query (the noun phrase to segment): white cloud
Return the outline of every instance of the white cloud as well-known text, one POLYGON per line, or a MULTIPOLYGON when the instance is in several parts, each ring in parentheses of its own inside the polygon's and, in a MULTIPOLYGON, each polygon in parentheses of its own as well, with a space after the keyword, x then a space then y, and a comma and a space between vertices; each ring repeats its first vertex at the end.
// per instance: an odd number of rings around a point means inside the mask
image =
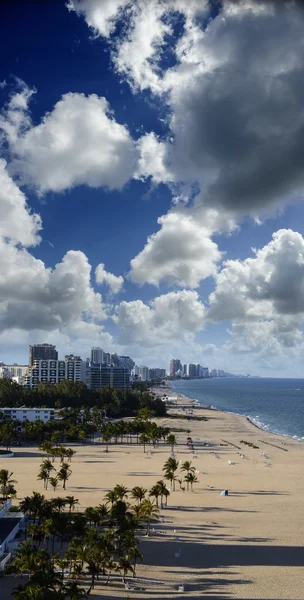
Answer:
POLYGON ((255 251, 255 257, 244 260, 231 260, 226 262, 222 271, 217 274, 215 291, 210 295, 210 306, 207 317, 213 320, 229 320, 236 321, 249 320, 270 319, 278 315, 287 316, 304 315, 304 240, 301 234, 290 230, 283 229, 274 233, 272 241, 261 249, 255 251))
POLYGON ((174 176, 170 174, 168 167, 165 163, 166 151, 166 144, 160 140, 153 131, 142 136, 138 141, 137 145, 139 153, 139 157, 137 170, 135 177, 143 180, 151 176, 154 183, 171 182, 174 178, 174 176))
POLYGON ((146 282, 157 286, 162 280, 166 280, 169 284, 176 284, 182 287, 198 287, 200 280, 216 273, 217 265, 221 258, 221 254, 216 243, 210 237, 209 223, 198 219, 190 211, 172 211, 157 220, 162 228, 156 233, 149 237, 145 247, 136 257, 131 260, 131 268, 129 276, 132 281, 141 285, 146 282))
MULTIPOLYGON (((303 63, 302 59, 304 14, 298 3, 258 2, 251 1, 237 2, 227 0, 220 4, 218 16, 211 18, 212 2, 176 0, 146 2, 138 0, 128 4, 119 2, 125 13, 110 10, 117 22, 125 19, 123 31, 112 41, 113 57, 116 68, 136 91, 150 88, 154 94, 160 94, 170 117, 170 137, 174 141, 163 145, 161 164, 166 166, 162 181, 197 182, 203 193, 201 197, 205 206, 220 206, 234 211, 236 215, 256 215, 303 195, 304 185, 303 157, 304 121, 303 94, 303 63), (174 38, 168 35, 176 23, 177 13, 180 19, 179 35, 174 38), (164 52, 170 53, 170 60, 162 60, 164 52)), ((82 1, 82 13, 90 25, 98 4, 82 1)), ((156 161, 159 145, 155 144, 155 152, 150 151, 152 162, 156 161)), ((158 169, 155 181, 161 179, 162 170, 158 169)), ((98 34, 106 35, 105 31, 97 26, 98 34)), ((106 16, 108 7, 106 2, 104 12, 106 16)), ((102 3, 98 10, 103 13, 102 3)))
POLYGON ((196 291, 183 290, 178 292, 172 292, 155 298, 147 304, 139 300, 128 302, 121 302, 116 308, 116 314, 113 319, 121 331, 119 340, 120 344, 142 344, 147 347, 176 344, 177 339, 182 342, 186 340, 193 342, 193 334, 203 329, 204 323, 205 308, 196 291))
POLYGON ((0 330, 15 329, 52 331, 61 328, 72 331, 77 325, 85 322, 96 324, 96 333, 101 322, 107 318, 101 295, 95 292, 91 286, 90 279, 91 268, 85 255, 79 251, 68 251, 62 261, 56 265, 54 269, 47 268, 42 261, 35 258, 25 249, 19 249, 1 239, 0 244, 1 257, 0 268, 0 330))
POLYGON ((10 172, 19 176, 21 183, 34 186, 41 194, 49 190, 60 192, 77 185, 85 184, 91 187, 103 186, 112 189, 121 188, 132 176, 136 167, 137 153, 133 142, 126 127, 116 122, 106 99, 93 94, 88 96, 76 93, 67 93, 56 104, 51 112, 46 114, 38 126, 31 125, 26 107, 31 94, 25 86, 23 91, 13 96, 0 122, 0 127, 5 133, 13 159, 10 164, 10 172))
POLYGON ((131 0, 102 0, 102 2, 99 0, 69 0, 66 5, 69 10, 74 11, 79 15, 83 15, 84 16, 89 27, 91 27, 94 31, 95 35, 100 35, 107 37, 112 33, 116 20, 119 16, 121 9, 128 4, 131 0))
POLYGON ((31 212, 27 204, 25 196, 11 178, 8 173, 6 167, 6 162, 0 158, 0 235, 10 239, 12 243, 20 243, 25 246, 33 246, 40 242, 39 230, 41 229, 41 218, 36 214, 31 212))
POLYGON ((117 276, 111 273, 106 271, 104 268, 105 265, 101 262, 97 267, 95 271, 95 277, 98 284, 104 284, 108 285, 110 289, 113 294, 117 294, 121 289, 123 285, 124 281, 123 276, 117 276))

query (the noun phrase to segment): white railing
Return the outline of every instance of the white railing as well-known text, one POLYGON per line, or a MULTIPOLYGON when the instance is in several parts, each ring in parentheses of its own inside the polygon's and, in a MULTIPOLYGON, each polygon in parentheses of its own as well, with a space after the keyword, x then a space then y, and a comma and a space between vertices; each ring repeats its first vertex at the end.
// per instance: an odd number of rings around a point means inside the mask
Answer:
POLYGON ((12 500, 10 497, 2 507, 0 511, 0 518, 4 516, 8 511, 12 505, 12 500))
POLYGON ((11 559, 11 553, 7 554, 0 562, 0 572, 4 571, 5 564, 11 559))

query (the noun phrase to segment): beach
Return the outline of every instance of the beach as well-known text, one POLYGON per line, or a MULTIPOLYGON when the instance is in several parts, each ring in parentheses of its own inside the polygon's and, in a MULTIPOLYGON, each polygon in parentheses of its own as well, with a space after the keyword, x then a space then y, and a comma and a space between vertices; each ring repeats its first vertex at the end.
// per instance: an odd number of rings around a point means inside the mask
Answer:
MULTIPOLYGON (((117 581, 106 588, 98 581, 92 597, 135 598, 174 598, 178 596, 212 598, 303 599, 303 571, 304 559, 303 536, 303 471, 304 445, 290 438, 283 437, 260 430, 243 417, 218 411, 192 407, 193 402, 171 392, 175 399, 170 411, 181 417, 157 419, 161 425, 185 430, 177 433, 177 444, 174 449, 175 456, 179 461, 191 460, 198 479, 192 492, 180 490, 178 482, 168 499, 168 507, 160 510, 160 520, 152 524, 151 538, 139 533, 140 547, 145 559, 137 567, 137 576, 142 579, 141 589, 126 591, 122 583, 117 581), (189 434, 192 439, 193 451, 186 445, 189 434), (187 419, 187 417, 207 417, 207 421, 187 419), (219 495, 228 489, 228 496, 219 495), (184 592, 178 590, 179 586, 184 586, 184 592), (243 442, 259 446, 254 448, 243 442)), ((72 473, 65 492, 61 489, 44 491, 42 482, 36 479, 41 458, 39 450, 32 448, 16 448, 13 459, 0 459, 0 468, 7 468, 14 472, 18 497, 15 502, 36 490, 50 497, 61 495, 73 495, 80 500, 78 510, 103 503, 104 494, 118 483, 130 488, 139 485, 149 489, 163 476, 162 466, 171 453, 169 445, 161 442, 157 448, 148 445, 144 454, 143 445, 137 445, 134 440, 133 444, 110 445, 107 454, 102 444, 75 446, 76 454, 71 462, 72 473)), ((16 585, 16 579, 5 577, 3 600, 10 599, 10 589, 16 585)))

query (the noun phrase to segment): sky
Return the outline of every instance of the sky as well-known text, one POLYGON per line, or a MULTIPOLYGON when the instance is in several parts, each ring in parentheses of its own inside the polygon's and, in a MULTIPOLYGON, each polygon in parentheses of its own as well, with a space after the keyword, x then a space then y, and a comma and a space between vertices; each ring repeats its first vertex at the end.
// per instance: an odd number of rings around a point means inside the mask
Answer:
POLYGON ((138 365, 168 368, 170 357, 232 372, 275 377, 303 377, 304 265, 304 61, 304 12, 300 3, 288 1, 238 0, 70 0, 19 2, 3 1, 0 29, 3 52, 0 73, 0 361, 27 363, 29 343, 56 343, 61 358, 68 352, 88 357, 92 346, 131 356, 138 365))

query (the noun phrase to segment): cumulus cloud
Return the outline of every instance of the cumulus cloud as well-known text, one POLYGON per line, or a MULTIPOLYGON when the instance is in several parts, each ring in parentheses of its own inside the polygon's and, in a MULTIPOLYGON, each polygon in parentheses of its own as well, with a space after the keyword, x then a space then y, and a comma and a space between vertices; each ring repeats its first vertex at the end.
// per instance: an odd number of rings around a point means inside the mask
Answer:
POLYGON ((121 289, 123 285, 124 281, 123 276, 117 276, 105 270, 105 265, 101 262, 97 267, 95 271, 95 276, 97 284, 106 284, 110 289, 113 294, 117 294, 121 289))
POLYGON ((130 0, 102 0, 102 2, 99 0, 69 0, 66 5, 69 11, 74 11, 79 15, 84 16, 89 27, 91 27, 96 35, 100 35, 107 37, 110 35, 115 27, 115 22, 124 6, 128 4, 130 0))
POLYGON ((39 125, 33 126, 30 121, 27 104, 31 94, 25 85, 23 90, 12 97, 0 121, 0 126, 6 137, 12 157, 10 172, 19 177, 22 184, 31 185, 41 193, 48 191, 60 192, 77 185, 85 184, 91 187, 103 186, 112 189, 121 188, 132 176, 136 166, 137 154, 135 146, 126 127, 116 122, 106 99, 93 94, 88 96, 78 93, 66 93, 56 104, 51 112, 46 114, 39 125))
POLYGON ((210 307, 208 311, 208 317, 212 320, 257 320, 261 318, 269 319, 277 315, 304 315, 304 240, 301 234, 290 230, 283 229, 274 233, 271 241, 261 249, 255 251, 255 257, 244 260, 231 260, 226 262, 223 269, 217 274, 215 291, 210 295, 210 307))
POLYGON ((107 318, 101 295, 94 291, 90 282, 91 267, 86 256, 80 251, 68 251, 62 261, 56 265, 54 269, 47 268, 42 261, 35 258, 25 249, 20 249, 0 239, 1 260, 0 265, 0 330, 15 329, 52 331, 59 328, 72 329, 79 323, 85 322, 98 324, 107 318))
POLYGON ((184 339, 189 339, 193 340, 193 334, 203 329, 204 323, 205 308, 196 291, 183 290, 178 292, 172 292, 157 297, 147 304, 139 300, 129 302, 123 301, 116 308, 116 315, 112 318, 121 331, 119 343, 123 344, 142 343, 148 347, 152 346, 172 344, 172 340, 186 341, 184 339))
POLYGON ((163 279, 169 283, 193 288, 198 287, 200 280, 216 273, 218 263, 222 256, 217 245, 210 237, 210 220, 196 218, 190 211, 173 211, 157 219, 162 229, 149 237, 144 248, 136 257, 131 260, 131 268, 129 276, 132 281, 141 285, 146 282, 157 286, 163 279))
POLYGON ((166 154, 166 144, 159 139, 153 131, 142 136, 138 141, 137 145, 139 153, 139 157, 137 169, 135 177, 143 180, 151 176, 153 182, 157 184, 160 183, 170 182, 175 178, 169 171, 168 165, 165 164, 166 154))
MULTIPOLYGON (((303 194, 304 185, 303 164, 304 115, 303 100, 303 63, 301 59, 304 43, 303 36, 304 14, 297 3, 257 1, 236 2, 227 0, 219 4, 218 14, 210 19, 212 6, 209 2, 178 0, 144 2, 139 0, 132 3, 119 2, 119 7, 130 15, 121 34, 112 40, 113 58, 116 68, 129 82, 134 91, 149 88, 155 94, 160 94, 167 105, 172 143, 165 143, 162 149, 167 170, 163 175, 163 181, 196 181, 202 190, 202 201, 209 206, 221 206, 240 215, 255 215, 303 194), (177 18, 180 19, 180 35, 171 35, 177 18), (161 61, 165 52, 170 53, 170 60, 161 61)), ((93 26, 100 35, 108 35, 103 26, 93 25, 93 14, 97 12, 97 4, 83 0, 81 10, 89 25, 93 26)), ((122 18, 116 3, 111 3, 110 20, 122 18)), ((106 2, 104 10, 100 5, 98 12, 106 18, 109 8, 106 2)), ((157 159, 157 147, 156 143, 152 162, 157 159)))
POLYGON ((34 246, 40 242, 39 232, 41 228, 41 220, 39 215, 31 212, 27 204, 26 198, 24 194, 13 181, 9 175, 6 168, 6 161, 0 158, 0 235, 10 239, 12 243, 19 243, 25 246, 34 246))

